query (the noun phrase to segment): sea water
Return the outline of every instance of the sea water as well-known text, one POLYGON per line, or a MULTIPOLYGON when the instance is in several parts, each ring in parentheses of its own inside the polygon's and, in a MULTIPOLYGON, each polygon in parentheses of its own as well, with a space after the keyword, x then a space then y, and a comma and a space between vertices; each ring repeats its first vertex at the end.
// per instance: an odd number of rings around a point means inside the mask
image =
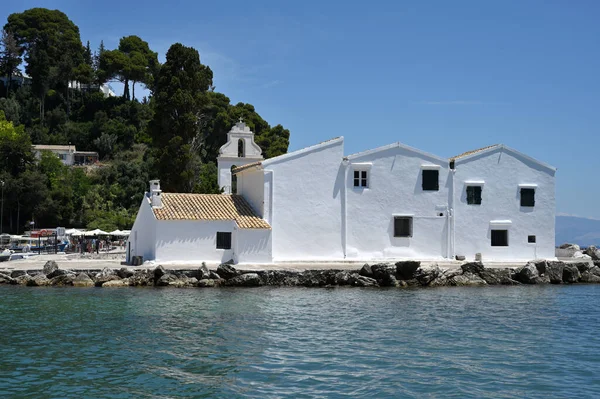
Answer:
POLYGON ((108 288, 52 288, 0 287, 0 398, 333 398, 342 397, 371 398, 600 398, 600 285, 578 285, 424 289, 294 288, 210 289, 108 288))

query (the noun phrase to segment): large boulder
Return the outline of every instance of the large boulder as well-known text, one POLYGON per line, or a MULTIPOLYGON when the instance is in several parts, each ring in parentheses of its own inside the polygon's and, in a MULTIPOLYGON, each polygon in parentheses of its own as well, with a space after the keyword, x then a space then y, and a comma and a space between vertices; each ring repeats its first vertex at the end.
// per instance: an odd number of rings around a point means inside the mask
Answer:
POLYGON ((577 267, 581 274, 582 273, 586 272, 593 268, 594 266, 593 262, 589 261, 579 261, 575 262, 570 262, 569 264, 573 266, 577 267))
POLYGON ((135 271, 134 269, 124 267, 116 271, 117 276, 122 279, 128 278, 134 275, 135 271))
POLYGON ((600 283, 600 276, 596 275, 589 271, 585 271, 587 272, 582 273, 579 281, 585 283, 600 283))
POLYGON ((351 285, 361 287, 377 287, 379 286, 378 281, 374 279, 369 277, 359 275, 358 273, 353 273, 351 276, 350 283, 351 285))
POLYGON ((129 281, 131 286, 150 286, 154 285, 154 275, 153 270, 147 269, 140 270, 136 270, 134 274, 130 278, 129 276, 129 281))
POLYGON ((592 260, 600 260, 600 249, 599 249, 595 246, 592 245, 592 246, 587 247, 584 252, 586 255, 590 256, 592 260))
MULTIPOLYGON (((340 271, 335 274, 335 284, 341 286, 345 285, 349 285, 351 280, 351 272, 347 271, 340 271)), ((367 266, 369 265, 364 265, 367 266)))
POLYGON ((95 285, 99 287, 102 286, 105 282, 120 279, 115 270, 105 267, 102 271, 98 273, 94 276, 95 284, 95 285))
POLYGON ((201 266, 197 271, 197 276, 198 280, 207 279, 209 279, 211 276, 211 272, 210 271, 204 262, 203 262, 201 266))
POLYGON ((560 245, 559 249, 568 249, 576 251, 578 251, 580 250, 580 246, 576 244, 567 243, 560 245))
POLYGON ((470 272, 466 272, 460 275, 456 275, 448 280, 448 285, 455 286, 482 286, 487 285, 486 281, 476 274, 470 272))
POLYGON ((396 268, 396 277, 402 280, 410 280, 414 278, 415 273, 420 266, 420 261, 402 261, 395 264, 396 268))
POLYGON ((546 274, 552 284, 561 284, 563 281, 563 271, 565 263, 558 261, 547 261, 546 264, 546 274))
POLYGON ((214 287, 219 285, 219 280, 209 279, 202 279, 198 281, 196 285, 198 287, 214 287))
POLYGON ((589 271, 590 273, 600 277, 600 267, 596 266, 593 266, 589 271))
POLYGON ((24 270, 13 270, 10 275, 10 277, 15 278, 29 274, 24 270))
MULTIPOLYGON (((371 277, 375 279, 379 282, 380 286, 397 286, 398 282, 395 276, 396 271, 396 267, 394 265, 384 264, 378 264, 371 266, 372 273, 371 277)), ((369 277, 368 275, 364 277, 369 277)))
POLYGON ((56 262, 52 260, 48 261, 47 261, 43 267, 43 274, 47 276, 59 268, 56 262))
POLYGON ((534 284, 538 283, 538 279, 540 276, 537 268, 534 263, 529 262, 526 265, 519 269, 517 269, 514 275, 514 279, 524 284, 534 284))
POLYGON ((13 284, 13 285, 17 284, 17 281, 13 278, 7 274, 1 273, 0 274, 0 284, 13 284))
POLYGON ((581 251, 577 251, 573 253, 572 257, 576 259, 583 259, 590 260, 592 259, 591 256, 590 256, 586 254, 581 251))
POLYGON ((73 272, 66 270, 58 268, 48 274, 46 274, 46 276, 48 279, 52 279, 56 277, 65 275, 69 274, 73 274, 73 272))
POLYGON ((92 287, 96 284, 94 282, 87 273, 82 272, 78 274, 77 274, 73 281, 73 285, 77 287, 92 287))
POLYGON ((123 279, 106 281, 102 285, 103 288, 112 287, 126 287, 130 286, 130 282, 128 278, 123 279))
POLYGON ((581 276, 579 271, 577 267, 570 264, 565 264, 564 268, 563 269, 563 282, 568 283, 577 283, 579 280, 581 276))
POLYGON ((506 268, 486 268, 478 275, 489 285, 517 285, 521 284, 521 283, 511 278, 511 270, 506 268))
POLYGON ((462 269, 464 273, 479 274, 484 270, 484 265, 480 262, 469 262, 462 265, 461 264, 461 269, 462 269))
POLYGON ((29 281, 32 280, 32 276, 26 273, 27 274, 17 276, 15 279, 17 283, 17 284, 25 286, 29 285, 29 281))
POLYGON ((262 285, 261 279, 257 273, 245 273, 232 278, 226 281, 226 285, 230 286, 245 287, 256 287, 262 285))
POLYGON ((190 278, 184 275, 177 275, 173 273, 163 274, 156 282, 156 285, 159 286, 182 287, 186 287, 195 286, 198 281, 196 278, 190 278))
POLYGON ((153 271, 155 281, 158 281, 163 275, 168 274, 168 272, 162 265, 158 265, 153 271))
POLYGON ((220 264, 217 269, 217 273, 221 278, 228 279, 234 278, 240 274, 234 267, 229 264, 220 264))
POLYGON ((359 273, 361 276, 370 277, 372 278, 373 277, 373 273, 372 268, 370 265, 366 264, 365 263, 361 269, 360 269, 359 273))
POLYGON ((55 286, 73 286, 73 284, 75 277, 76 277, 74 273, 67 273, 69 274, 64 274, 58 275, 50 279, 50 285, 55 286))
POLYGON ((442 274, 440 269, 437 264, 434 264, 426 266, 421 266, 414 272, 414 277, 421 285, 426 286, 428 285, 442 274))
POLYGON ((438 287, 445 286, 449 285, 449 280, 455 276, 462 275, 463 272, 461 268, 452 268, 450 269, 442 270, 442 272, 433 280, 429 283, 428 287, 438 287))
POLYGON ((27 285, 30 286, 46 286, 50 285, 50 281, 46 276, 45 274, 41 273, 33 277, 32 279, 28 281, 27 285))

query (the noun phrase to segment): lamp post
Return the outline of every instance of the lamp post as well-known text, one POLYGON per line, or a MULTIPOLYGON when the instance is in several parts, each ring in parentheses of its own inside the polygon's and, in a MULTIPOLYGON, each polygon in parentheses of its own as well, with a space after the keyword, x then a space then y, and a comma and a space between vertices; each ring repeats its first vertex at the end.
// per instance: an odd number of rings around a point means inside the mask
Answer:
POLYGON ((0 181, 1 187, 1 201, 0 220, 0 234, 2 234, 3 230, 3 202, 4 204, 3 195, 3 191, 5 183, 4 181, 0 181))

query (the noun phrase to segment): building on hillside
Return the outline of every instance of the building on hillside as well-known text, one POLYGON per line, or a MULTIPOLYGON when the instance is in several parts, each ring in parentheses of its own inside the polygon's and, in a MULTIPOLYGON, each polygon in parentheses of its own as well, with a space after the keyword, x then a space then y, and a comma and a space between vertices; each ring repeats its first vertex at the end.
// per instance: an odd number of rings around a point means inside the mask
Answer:
POLYGON ((240 151, 237 158, 231 149, 239 147, 239 131, 244 133, 244 146, 254 143, 251 130, 241 122, 234 127, 221 151, 219 167, 219 183, 228 193, 217 195, 162 193, 158 181, 151 182, 151 189, 144 197, 129 239, 127 257, 138 256, 162 262, 219 262, 232 260, 236 263, 264 263, 294 261, 385 260, 407 259, 434 260, 453 259, 463 255, 467 260, 512 261, 554 257, 554 197, 555 169, 503 145, 493 146, 445 159, 399 143, 345 156, 342 137, 266 160, 257 159, 261 152, 252 153, 253 158, 240 151))
POLYGON ((99 156, 97 152, 85 151, 77 151, 75 146, 71 145, 46 145, 39 144, 31 146, 37 160, 41 159, 42 151, 48 151, 53 153, 58 156, 65 165, 69 166, 92 165, 98 162, 99 156))

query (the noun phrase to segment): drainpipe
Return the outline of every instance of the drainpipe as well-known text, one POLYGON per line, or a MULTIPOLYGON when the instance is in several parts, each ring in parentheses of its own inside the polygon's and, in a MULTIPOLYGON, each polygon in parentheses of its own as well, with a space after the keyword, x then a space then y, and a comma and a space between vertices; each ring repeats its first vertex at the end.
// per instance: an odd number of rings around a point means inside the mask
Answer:
POLYGON ((347 178, 349 162, 347 158, 343 159, 342 163, 344 167, 344 172, 343 191, 342 189, 343 197, 343 204, 342 202, 343 210, 343 219, 342 221, 343 225, 342 232, 343 254, 345 260, 347 256, 347 234, 348 230, 347 225, 347 183, 348 179, 347 178))
MULTIPOLYGON (((274 235, 275 231, 273 222, 274 218, 274 171, 269 169, 263 169, 264 172, 270 175, 269 203, 270 201, 269 208, 269 217, 268 221, 271 226, 271 260, 273 260, 273 251, 275 239, 274 235)), ((263 215, 264 213, 264 205, 263 207, 263 215)))
POLYGON ((451 195, 449 203, 448 220, 448 258, 453 260, 455 253, 455 216, 454 212, 455 190, 455 178, 456 168, 450 170, 451 176, 451 195))

